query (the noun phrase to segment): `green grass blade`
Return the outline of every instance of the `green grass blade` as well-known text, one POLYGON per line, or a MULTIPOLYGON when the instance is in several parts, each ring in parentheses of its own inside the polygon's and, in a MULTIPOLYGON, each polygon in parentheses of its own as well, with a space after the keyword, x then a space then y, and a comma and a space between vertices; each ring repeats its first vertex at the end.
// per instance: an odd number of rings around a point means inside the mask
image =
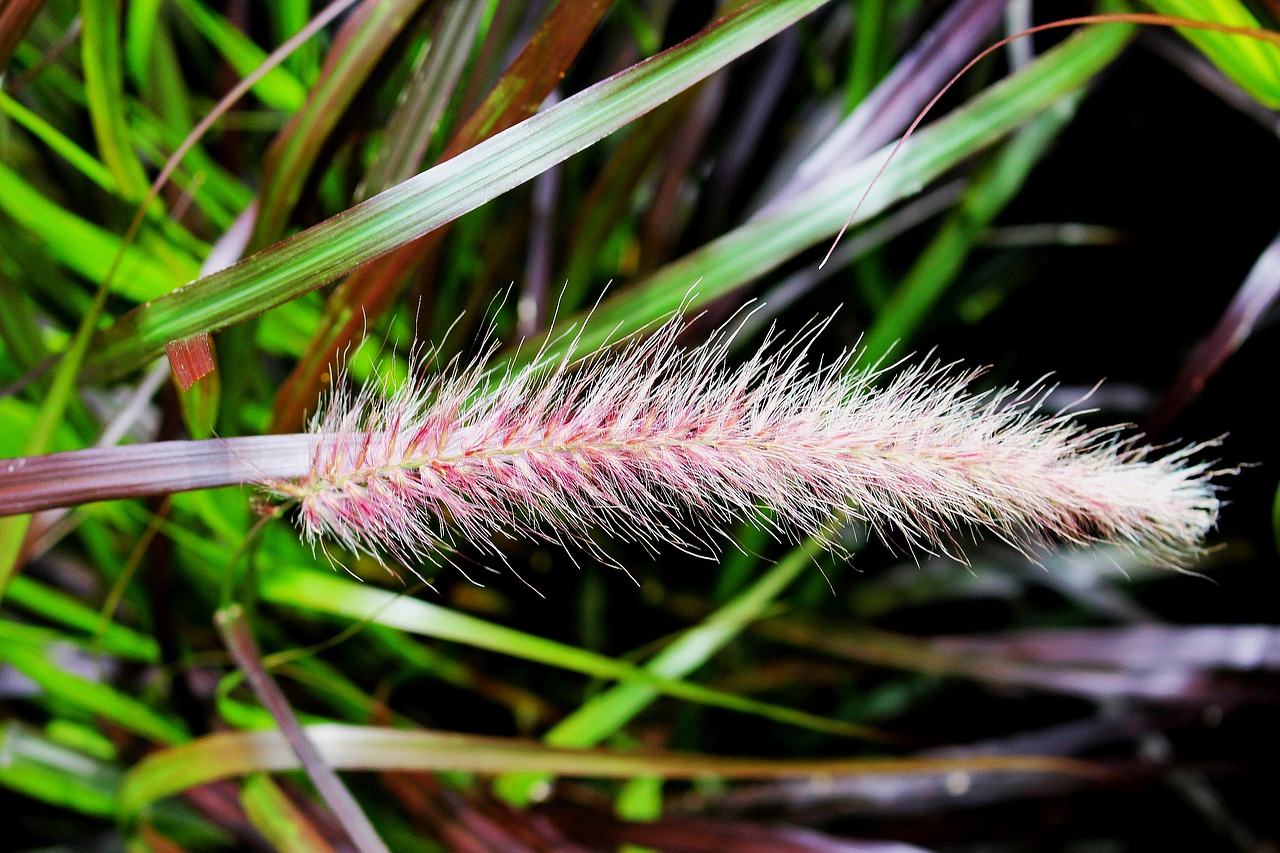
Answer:
MULTIPOLYGON (((28 578, 20 576, 13 579, 7 592, 9 604, 25 609, 46 619, 91 635, 98 630, 100 617, 98 612, 60 591, 28 578)), ((147 663, 156 663, 159 659, 158 646, 153 638, 116 623, 108 623, 101 637, 100 647, 106 654, 147 663)))
POLYGON ((98 160, 78 146, 48 122, 5 93, 0 92, 0 110, 43 142, 93 183, 112 194, 118 191, 118 184, 112 172, 98 160))
POLYGON ((849 72, 845 87, 844 113, 849 114, 870 93, 883 72, 877 48, 893 33, 888 24, 888 11, 883 0, 864 0, 857 4, 854 25, 854 39, 849 61, 849 72))
POLYGON ((361 200, 409 178, 420 169, 425 155, 440 130, 449 103, 453 99, 469 58, 489 0, 462 0, 446 7, 442 12, 420 65, 415 67, 405 87, 404 94, 388 120, 383 141, 378 148, 357 192, 357 200, 361 200))
POLYGON ((40 333, 36 309, 30 298, 9 276, 0 264, 0 340, 4 341, 7 364, 15 372, 6 378, 10 381, 17 381, 20 371, 25 372, 47 355, 47 347, 40 333))
MULTIPOLYGON (((184 170, 190 174, 201 176, 199 185, 189 190, 196 198, 197 202, 207 194, 213 196, 218 203, 237 215, 252 203, 255 193, 238 178, 209 155, 200 145, 196 144, 188 150, 183 159, 183 166, 177 174, 184 170)), ((162 152, 165 159, 184 142, 188 131, 184 128, 172 128, 156 117, 149 115, 144 108, 139 108, 138 133, 143 143, 152 147, 158 152, 162 152)))
POLYGON ((6 722, 0 728, 0 785, 51 805, 94 816, 110 817, 116 812, 116 794, 121 775, 114 767, 50 740, 15 722, 6 722))
MULTIPOLYGON (((576 344, 585 352, 601 346, 615 336, 635 332, 682 309, 692 310, 776 268, 803 251, 835 235, 887 156, 887 149, 801 193, 770 212, 739 227, 666 267, 600 306, 576 344)), ((1006 134, 1081 87, 1118 55, 1134 33, 1131 25, 1103 25, 1077 33, 1022 72, 994 86, 957 111, 909 139, 866 197, 856 221, 866 220, 1006 134)), ((550 334, 558 336, 581 317, 567 319, 550 334)))
POLYGON ((81 41, 85 91, 96 139, 103 161, 114 176, 122 196, 129 201, 139 201, 146 195, 149 185, 145 172, 135 152, 125 113, 127 102, 124 92, 123 62, 120 49, 122 0, 82 0, 80 5, 82 26, 81 41))
POLYGON ((289 217, 300 198, 318 157, 339 122, 404 28, 412 22, 424 0, 390 0, 360 3, 344 24, 336 39, 334 49, 320 79, 312 89, 305 103, 271 146, 264 161, 259 211, 249 246, 253 251, 274 242, 286 233, 289 217))
POLYGON ((0 647, 0 657, 40 686, 50 695, 92 714, 98 714, 113 720, 129 730, 164 744, 178 744, 188 739, 186 733, 179 725, 151 709, 146 703, 126 695, 105 684, 83 678, 65 669, 52 655, 49 647, 25 642, 7 637, 0 647))
MULTIPOLYGON (((23 454, 27 456, 42 454, 49 448, 72 400, 77 378, 94 329, 105 305, 108 292, 106 287, 99 286, 61 360, 39 409, 34 425, 24 441, 23 454)), ((18 515, 0 519, 0 599, 5 593, 10 581, 19 567, 21 552, 30 524, 30 515, 18 515)))
MULTIPOLYGON (((1028 772, 1089 773, 1093 766, 1065 759, 987 757, 947 758, 770 760, 662 752, 625 753, 605 750, 579 750, 558 748, 521 740, 435 732, 326 724, 306 727, 307 738, 316 745, 326 763, 338 770, 461 770, 488 774, 509 771, 547 770, 558 775, 605 778, 630 778, 642 775, 683 780, 711 776, 742 779, 773 779, 863 773, 935 773, 948 770, 975 772, 1009 770, 1028 772)), ((130 817, 151 803, 198 784, 253 772, 276 772, 298 769, 298 760, 279 731, 219 733, 148 756, 128 773, 120 791, 121 814, 130 817)))
MULTIPOLYGON (((167 128, 182 134, 194 124, 193 114, 195 107, 182 70, 182 64, 169 27, 168 18, 160 14, 158 0, 148 0, 142 3, 130 2, 127 14, 126 59, 131 77, 141 96, 141 102, 134 116, 136 134, 143 105, 152 109, 167 128)), ((164 157, 152 157, 152 162, 163 162, 164 157)))
MULTIPOLYGON (((282 43, 303 29, 310 19, 310 0, 282 0, 271 4, 267 12, 273 16, 274 30, 277 42, 282 43)), ((303 44, 286 59, 284 64, 298 80, 307 85, 312 85, 319 76, 321 65, 320 43, 313 39, 303 44)))
POLYGON ((92 725, 59 717, 49 721, 45 727, 44 734, 52 741, 60 745, 105 762, 115 761, 119 756, 119 750, 111 739, 92 725))
POLYGON ((866 363, 875 363, 896 344, 911 338, 961 270, 981 233, 1020 190, 1031 171, 1049 149, 1060 132, 1074 116, 1080 97, 1075 95, 1040 115, 1010 139, 991 164, 976 177, 954 212, 949 215, 934 238, 922 253, 864 335, 861 347, 866 363))
MULTIPOLYGON (((683 633, 645 665, 644 670, 660 678, 673 679, 682 678, 697 669, 741 632, 748 623, 758 618, 802 572, 815 569, 815 559, 821 547, 811 541, 797 548, 749 588, 706 618, 701 624, 683 633)), ((618 731, 660 695, 652 686, 641 683, 624 683, 616 686, 594 697, 551 729, 543 738, 550 745, 568 747, 594 746, 618 731)), ((520 803, 529 801, 532 790, 550 779, 547 774, 532 774, 499 780, 499 789, 507 799, 520 803)))
MULTIPOLYGON (((241 78, 247 76, 265 62, 267 53, 222 16, 213 13, 199 0, 173 0, 174 4, 203 36, 211 43, 241 78)), ((307 96, 306 87, 284 67, 275 67, 254 84, 251 91, 267 106, 289 113, 294 113, 303 105, 307 96)))
POLYGON ((254 774, 245 783, 241 791, 241 803, 250 822, 267 840, 274 848, 282 853, 332 853, 333 849, 324 836, 270 778, 261 774, 254 774))
POLYGON ((318 287, 450 221, 526 181, 623 126, 714 71, 823 4, 823 0, 780 0, 751 3, 701 35, 588 89, 491 138, 464 153, 286 241, 262 251, 236 265, 134 311, 96 341, 88 373, 96 377, 117 377, 150 361, 169 342, 235 324, 318 287))
POLYGON ((279 605, 384 625, 419 635, 459 643, 599 678, 644 684, 668 696, 763 717, 779 722, 846 737, 881 739, 885 736, 871 729, 721 692, 689 683, 660 677, 639 668, 592 652, 508 628, 434 604, 348 581, 333 575, 312 571, 280 569, 260 581, 259 593, 263 599, 279 605))
MULTIPOLYGON (((1178 31, 1221 70, 1260 103, 1271 109, 1280 109, 1280 45, 1242 36, 1181 27, 1178 31)), ((1237 0, 1145 0, 1146 5, 1159 13, 1239 27, 1258 28, 1260 24, 1245 5, 1237 0)))
MULTIPOLYGON (((69 212, 32 187, 15 172, 0 163, 0 209, 39 240, 47 251, 63 264, 91 281, 102 281, 121 246, 119 237, 69 212)), ((141 247, 131 246, 126 249, 112 287, 113 292, 136 301, 144 301, 170 292, 179 284, 198 273, 198 264, 189 256, 170 254, 166 262, 161 262, 141 247)))
POLYGON ((1273 537, 1278 551, 1280 548, 1280 486, 1278 486, 1273 500, 1271 520, 1273 537))
POLYGON ((126 11, 125 26, 126 35, 124 44, 125 62, 129 75, 135 86, 143 87, 150 78, 152 71, 151 59, 155 44, 156 32, 160 24, 160 8, 163 0, 131 0, 126 11))

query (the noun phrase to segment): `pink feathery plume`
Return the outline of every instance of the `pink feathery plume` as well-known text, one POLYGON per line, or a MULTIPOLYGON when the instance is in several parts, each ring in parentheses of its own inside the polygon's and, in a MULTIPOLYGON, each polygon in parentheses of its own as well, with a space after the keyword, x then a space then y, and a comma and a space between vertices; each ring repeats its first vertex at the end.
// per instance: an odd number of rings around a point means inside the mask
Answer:
POLYGON ((310 470, 303 478, 268 478, 262 485, 279 500, 298 502, 298 521, 309 542, 332 540, 354 551, 393 557, 409 565, 435 557, 458 541, 496 550, 495 538, 517 535, 592 546, 599 534, 648 546, 665 542, 704 551, 712 534, 734 519, 765 519, 783 536, 821 535, 840 522, 862 521, 882 537, 928 551, 956 552, 958 536, 986 531, 1028 551, 1056 542, 1118 544, 1163 563, 1177 566, 1197 555, 1220 510, 1210 464, 1192 460, 1203 444, 1160 455, 1113 429, 1087 430, 1066 416, 1042 417, 1035 411, 1045 389, 975 393, 969 389, 976 374, 938 365, 910 367, 893 374, 852 369, 852 354, 816 367, 807 362, 811 333, 781 347, 767 345, 739 366, 727 364, 728 334, 690 350, 676 343, 684 325, 673 319, 654 334, 579 360, 567 356, 498 375, 456 363, 434 378, 412 381, 388 398, 338 389, 314 420, 310 470))

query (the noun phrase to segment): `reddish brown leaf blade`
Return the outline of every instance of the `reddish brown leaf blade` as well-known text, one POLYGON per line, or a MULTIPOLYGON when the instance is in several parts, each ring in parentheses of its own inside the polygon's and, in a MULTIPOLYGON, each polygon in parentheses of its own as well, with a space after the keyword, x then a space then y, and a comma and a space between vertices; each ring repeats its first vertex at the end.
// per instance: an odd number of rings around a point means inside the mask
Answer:
POLYGON ((200 379, 216 370, 216 365, 212 349, 212 341, 210 335, 206 333, 185 340, 173 341, 166 345, 166 350, 170 363, 174 378, 182 391, 186 392, 200 379))
POLYGON ((444 785, 433 775, 421 772, 387 771, 381 777, 384 785, 401 802, 416 824, 431 837, 445 842, 449 850, 464 853, 491 851, 510 853, 591 853, 593 849, 578 846, 568 841, 551 822, 540 816, 509 806, 477 789, 466 793, 444 785))
POLYGON ((988 0, 965 0, 954 5, 895 65, 885 78, 850 115, 804 162, 795 175, 770 203, 776 204, 795 195, 833 171, 856 162, 894 139, 909 125, 918 112, 963 64, 980 49, 984 38, 998 23, 1005 4, 988 0))
POLYGON ((453 139, 440 160, 446 160, 533 114, 561 79, 610 5, 612 0, 566 0, 556 6, 485 100, 453 139))
POLYGON ((16 46, 20 43, 32 21, 44 5, 44 0, 4 0, 0 5, 0 75, 4 72, 16 46))
MULTIPOLYGON (((333 293, 309 348, 279 392, 273 414, 272 430, 280 433, 300 429, 307 409, 320 396, 330 367, 357 336, 378 319, 403 290, 415 272, 430 266, 427 260, 449 230, 447 225, 350 275, 333 293)), ((534 113, 554 88, 581 49, 610 4, 601 0, 566 0, 556 6, 489 95, 448 146, 440 160, 449 159, 534 113)))
POLYGON ((358 803, 306 734, 282 689, 264 666, 259 646, 248 623, 244 609, 238 604, 219 609, 215 615, 215 623, 229 653, 251 687, 289 742, 302 767, 356 849, 364 853, 388 853, 388 849, 358 803))
POLYGON ((308 348, 278 393, 273 412, 272 431, 278 433, 296 432, 302 428, 308 411, 316 402, 329 379, 329 370, 337 361, 339 353, 390 306, 417 269, 425 254, 439 244, 434 238, 445 233, 446 229, 440 229, 400 250, 376 259, 341 282, 332 294, 308 348), (410 252, 417 245, 419 252, 410 252))
POLYGON ((592 266, 607 237, 627 213, 631 200, 641 181, 668 145, 676 127, 684 118, 698 91, 692 88, 670 100, 635 123, 626 139, 620 144, 601 171, 574 220, 565 249, 569 257, 560 281, 566 283, 561 301, 566 310, 572 311, 580 305, 593 271, 592 266))

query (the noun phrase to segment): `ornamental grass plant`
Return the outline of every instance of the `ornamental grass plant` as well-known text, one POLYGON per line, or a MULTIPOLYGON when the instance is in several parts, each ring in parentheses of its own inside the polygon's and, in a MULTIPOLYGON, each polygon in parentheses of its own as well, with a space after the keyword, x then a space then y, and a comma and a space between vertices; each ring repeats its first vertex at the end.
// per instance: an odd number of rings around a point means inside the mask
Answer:
POLYGON ((1280 37, 1266 4, 1148 2, 1050 10, 1007 2, 502 3, 477 0, 249 4, 8 0, 0 5, 0 784, 13 849, 582 851, 663 850, 1257 849, 1280 837, 1280 824, 1255 796, 1268 785, 1280 636, 1275 621, 1274 443, 1257 408, 1274 352, 1275 212, 1259 203, 1279 190, 1280 37), (955 78, 986 47, 1065 13, 1110 15, 1013 39, 955 78))

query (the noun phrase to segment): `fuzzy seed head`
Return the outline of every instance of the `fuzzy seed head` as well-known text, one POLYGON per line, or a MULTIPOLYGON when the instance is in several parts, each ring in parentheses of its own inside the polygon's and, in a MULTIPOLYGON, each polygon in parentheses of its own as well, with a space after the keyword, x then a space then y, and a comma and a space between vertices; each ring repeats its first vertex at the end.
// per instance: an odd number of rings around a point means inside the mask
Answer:
POLYGON ((738 367, 728 365, 729 334, 688 350, 676 343, 684 324, 673 319, 651 335, 584 358, 543 359, 502 376, 454 363, 433 378, 413 380, 389 397, 337 387, 313 422, 313 464, 306 479, 264 484, 277 499, 298 501, 298 523, 309 542, 334 541, 351 550, 412 564, 434 560, 460 542, 496 553, 499 539, 520 536, 584 546, 600 558, 599 536, 650 547, 664 542, 706 553, 717 532, 736 519, 765 519, 782 538, 819 535, 858 520, 886 540, 929 552, 958 554, 960 542, 985 531, 1029 553, 1053 543, 1112 543, 1174 567, 1196 557, 1220 505, 1209 464, 1193 460, 1202 445, 1160 454, 1113 429, 1087 430, 1066 416, 1044 417, 1035 411, 1047 388, 973 393, 974 373, 932 363, 886 373, 854 367, 852 354, 819 366, 806 357, 816 328, 784 345, 771 341, 738 367))

